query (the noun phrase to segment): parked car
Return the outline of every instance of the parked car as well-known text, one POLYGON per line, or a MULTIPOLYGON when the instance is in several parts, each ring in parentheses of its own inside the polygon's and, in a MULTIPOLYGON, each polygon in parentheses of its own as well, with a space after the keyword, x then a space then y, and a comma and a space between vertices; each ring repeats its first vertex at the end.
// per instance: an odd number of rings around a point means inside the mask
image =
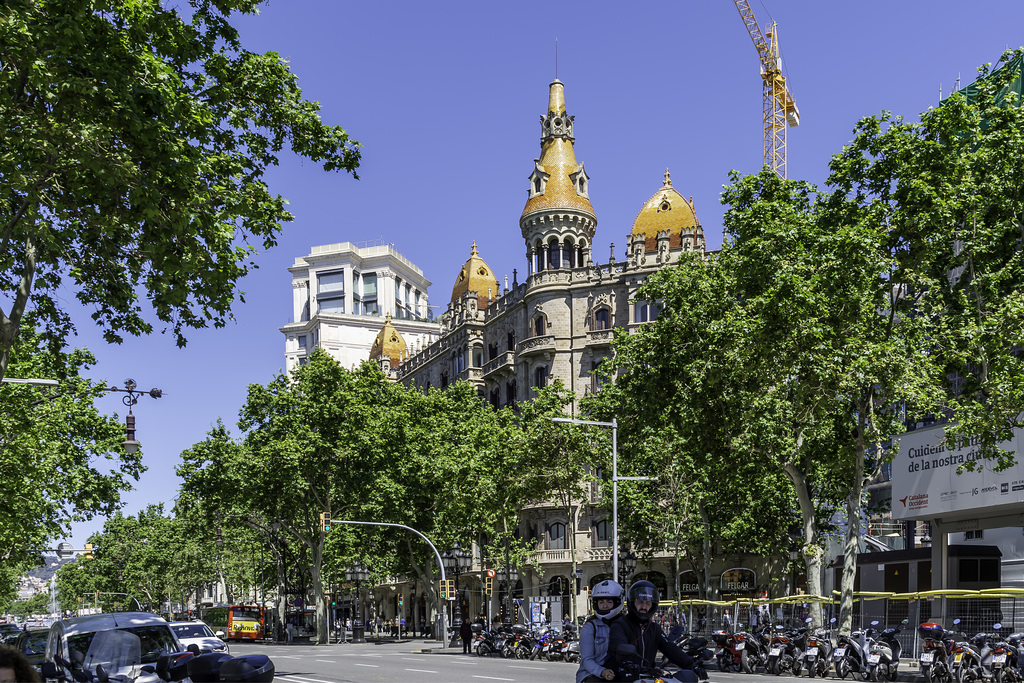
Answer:
POLYGON ((196 645, 200 651, 229 652, 229 646, 219 637, 225 634, 221 631, 215 633, 204 621, 171 622, 170 627, 186 650, 192 644, 196 645))
POLYGON ((18 636, 22 630, 18 625, 7 622, 0 623, 0 644, 5 644, 10 645, 18 636))
POLYGON ((185 651, 165 619, 145 611, 97 614, 57 621, 49 628, 43 670, 46 679, 55 679, 63 676, 71 680, 80 680, 87 676, 95 676, 98 665, 102 665, 112 680, 116 675, 140 683, 159 683, 160 679, 155 672, 155 665, 163 654, 185 651))
POLYGON ((34 629, 32 630, 19 632, 16 637, 10 645, 22 652, 36 669, 41 672, 42 663, 45 657, 45 653, 49 629, 34 629))

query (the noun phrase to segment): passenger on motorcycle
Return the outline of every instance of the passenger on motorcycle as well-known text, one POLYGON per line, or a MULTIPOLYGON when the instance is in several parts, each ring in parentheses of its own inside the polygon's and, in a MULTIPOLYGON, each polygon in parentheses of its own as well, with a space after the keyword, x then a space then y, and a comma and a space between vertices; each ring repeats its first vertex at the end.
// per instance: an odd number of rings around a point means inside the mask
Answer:
POLYGON ((642 580, 632 584, 627 594, 626 615, 611 623, 609 650, 612 654, 607 664, 617 672, 614 680, 626 680, 624 669, 628 669, 628 662, 617 661, 615 654, 619 645, 632 645, 636 650, 636 658, 642 666, 653 670, 659 649, 674 665, 689 671, 679 672, 686 677, 679 680, 697 681, 702 670, 697 662, 676 645, 667 639, 657 624, 651 621, 651 617, 656 613, 660 598, 657 588, 650 581, 642 580))
POLYGON ((613 680, 615 675, 613 670, 604 666, 604 661, 608 659, 609 625, 621 612, 623 605, 623 590, 620 584, 612 580, 606 580, 596 584, 591 593, 591 601, 594 613, 582 626, 579 634, 580 656, 580 664, 576 677, 576 683, 608 680, 613 680))

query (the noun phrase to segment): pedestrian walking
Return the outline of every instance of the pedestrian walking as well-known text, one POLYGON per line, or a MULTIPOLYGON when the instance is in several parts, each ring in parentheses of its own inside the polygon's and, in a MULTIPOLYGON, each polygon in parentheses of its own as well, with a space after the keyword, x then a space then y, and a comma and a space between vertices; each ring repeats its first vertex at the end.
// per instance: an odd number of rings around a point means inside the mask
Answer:
POLYGON ((288 622, 286 629, 286 633, 287 643, 290 644, 293 642, 294 632, 294 625, 292 622, 288 622))

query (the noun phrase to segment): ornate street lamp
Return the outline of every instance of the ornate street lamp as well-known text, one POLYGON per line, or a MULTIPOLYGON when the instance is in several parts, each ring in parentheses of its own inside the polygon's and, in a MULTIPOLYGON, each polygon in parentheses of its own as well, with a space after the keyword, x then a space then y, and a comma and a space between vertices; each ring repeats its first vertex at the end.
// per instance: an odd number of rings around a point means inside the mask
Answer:
POLYGON ((623 553, 620 549, 620 554, 617 556, 620 576, 623 583, 633 574, 636 568, 637 558, 635 554, 630 549, 623 553))
POLYGON ((132 412, 132 407, 138 402, 138 398, 144 395, 149 395, 156 400, 162 396, 162 390, 155 388, 145 391, 136 389, 137 385, 133 379, 129 378, 124 381, 124 389, 113 387, 104 387, 105 391, 125 393, 127 395, 122 397, 122 401, 129 411, 125 419, 126 439, 123 443, 125 450, 130 453, 138 452, 141 444, 135 439, 135 417, 132 412))
POLYGON ((472 564, 472 556, 469 550, 462 549, 458 542, 455 542, 450 550, 440 555, 445 568, 446 572, 454 577, 455 588, 455 592, 459 606, 460 618, 464 619, 462 600, 460 596, 459 585, 459 576, 469 570, 472 564))
MULTIPOLYGON (((365 643, 364 624, 362 606, 359 593, 361 584, 369 578, 369 570, 358 563, 357 563, 345 571, 345 579, 351 583, 354 583, 356 588, 356 599, 358 610, 358 618, 354 620, 352 631, 352 643, 365 643)), ((370 596, 372 600, 372 591, 370 596)))
POLYGON ((507 591, 506 596, 508 613, 514 624, 517 620, 518 616, 512 609, 513 603, 513 591, 519 580, 519 571, 513 566, 509 565, 504 568, 503 572, 506 578, 506 587, 507 591))

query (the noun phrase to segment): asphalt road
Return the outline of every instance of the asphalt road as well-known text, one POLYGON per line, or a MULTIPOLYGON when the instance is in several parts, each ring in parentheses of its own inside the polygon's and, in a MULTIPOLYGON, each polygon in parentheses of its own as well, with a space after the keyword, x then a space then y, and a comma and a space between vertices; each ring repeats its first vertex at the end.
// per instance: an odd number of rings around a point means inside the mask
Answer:
MULTIPOLYGON (((258 653, 269 655, 275 665, 277 680, 287 683, 403 683, 407 682, 484 683, 491 681, 513 683, 572 683, 578 665, 561 662, 510 660, 493 657, 480 658, 474 655, 462 655, 461 646, 442 651, 438 643, 416 639, 399 643, 334 644, 325 646, 264 644, 231 644, 231 653, 235 655, 258 653)), ((709 672, 710 683, 784 683, 798 680, 788 676, 777 676, 762 674, 722 673, 711 668, 709 672)), ((901 667, 900 681, 922 681, 916 673, 904 672, 901 667)), ((800 680, 809 681, 805 675, 800 680)))

